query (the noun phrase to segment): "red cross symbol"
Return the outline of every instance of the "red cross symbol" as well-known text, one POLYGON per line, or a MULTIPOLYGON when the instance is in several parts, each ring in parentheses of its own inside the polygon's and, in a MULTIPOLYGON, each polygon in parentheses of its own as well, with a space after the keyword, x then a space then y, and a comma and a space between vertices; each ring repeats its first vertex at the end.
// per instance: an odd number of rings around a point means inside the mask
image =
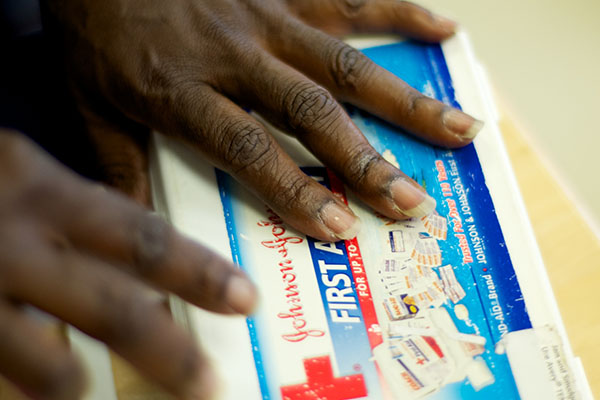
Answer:
POLYGON ((367 396, 367 391, 363 375, 358 374, 334 378, 329 356, 322 356, 303 360, 307 379, 306 383, 281 387, 281 391, 283 400, 343 400, 354 399, 367 396))

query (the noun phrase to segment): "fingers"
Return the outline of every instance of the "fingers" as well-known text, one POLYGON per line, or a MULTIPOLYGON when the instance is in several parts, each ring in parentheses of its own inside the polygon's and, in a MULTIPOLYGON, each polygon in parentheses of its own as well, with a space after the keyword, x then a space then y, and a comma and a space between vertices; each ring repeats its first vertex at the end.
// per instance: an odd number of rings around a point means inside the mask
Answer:
POLYGON ((94 111, 91 107, 83 106, 83 102, 79 101, 80 111, 85 120, 88 134, 94 146, 102 180, 131 198, 138 203, 148 208, 152 207, 148 165, 148 147, 149 133, 147 128, 132 121, 120 115, 115 111, 106 110, 102 113, 94 111))
POLYGON ((16 260, 9 275, 11 279, 5 289, 11 297, 38 307, 75 326, 84 332, 102 341, 144 373, 175 394, 184 398, 207 398, 214 390, 214 380, 209 367, 190 337, 174 324, 160 303, 145 296, 141 286, 129 276, 93 258, 68 249, 45 248, 37 247, 35 252, 16 260))
POLYGON ((214 381, 212 373, 191 339, 171 321, 162 304, 146 297, 147 293, 138 281, 114 266, 132 265, 141 276, 148 263, 158 268, 147 273, 144 277, 175 288, 199 304, 224 312, 245 312, 250 310, 255 302, 255 290, 239 271, 219 258, 206 262, 207 252, 190 241, 178 235, 161 221, 157 222, 140 207, 112 191, 99 190, 63 169, 25 140, 0 135, 0 140, 11 150, 2 159, 7 180, 16 184, 0 187, 3 204, 0 233, 0 346, 7 344, 10 349, 0 353, 0 371, 22 386, 49 398, 77 398, 81 392, 80 373, 68 356, 41 335, 2 303, 5 298, 38 307, 103 341, 139 369, 180 397, 205 398, 212 393, 214 381), (22 363, 7 364, 6 360, 17 359, 22 351, 27 353, 22 363), (39 348, 43 354, 37 354, 32 343, 50 343, 39 348), (18 328, 15 335, 3 328, 14 325, 18 328), (30 365, 37 357, 40 365, 30 365), (171 259, 169 250, 178 254, 171 259), (71 376, 74 381, 69 381, 64 375, 71 376), (128 228, 145 227, 137 231, 128 228), (33 347, 24 350, 25 344, 33 347), (27 334, 17 335, 22 330, 27 334))
POLYGON ((290 2, 289 4, 293 12, 310 25, 336 35, 343 35, 351 33, 397 33, 411 38, 429 42, 438 42, 452 35, 456 28, 456 23, 446 18, 433 14, 429 11, 415 4, 405 1, 391 0, 309 0, 308 1, 290 2))
POLYGON ((241 270, 203 246, 181 235, 159 217, 152 215, 113 192, 97 190, 88 184, 69 187, 65 200, 68 204, 69 214, 57 219, 57 223, 63 228, 69 243, 78 248, 96 255, 104 260, 113 262, 161 288, 171 291, 189 301, 208 310, 224 313, 251 313, 256 304, 257 298, 257 291, 241 270))
MULTIPOLYGON (((165 222, 149 213, 123 196, 111 191, 101 190, 64 169, 25 140, 13 140, 13 150, 2 161, 8 161, 7 171, 15 183, 3 198, 9 202, 6 208, 14 211, 3 218, 2 231, 20 228, 24 221, 35 221, 35 228, 45 233, 45 240, 60 248, 73 247, 127 270, 161 288, 174 292, 187 300, 212 311, 227 313, 250 313, 256 303, 256 291, 243 272, 204 247, 179 234, 165 222), (11 173, 10 168, 13 163, 17 170, 11 173), (16 221, 13 226, 9 228, 9 220, 16 221)), ((22 247, 21 252, 27 254, 29 250, 22 247)))
POLYGON ((359 221, 349 208, 318 183, 304 174, 276 142, 263 125, 228 99, 209 88, 196 88, 179 94, 180 102, 189 108, 163 110, 169 121, 179 121, 178 125, 166 125, 163 130, 182 138, 205 155, 215 165, 229 173, 248 188, 290 225, 311 236, 324 240, 335 241, 354 237, 358 231, 359 221))
POLYGON ((58 400, 79 399, 83 391, 85 381, 83 371, 81 367, 69 351, 66 345, 55 336, 44 331, 21 311, 13 305, 0 299, 0 374, 3 375, 34 398, 54 399, 58 400))
POLYGON ((482 126, 481 122, 462 112, 421 94, 399 78, 375 64, 359 51, 342 42, 315 29, 299 24, 293 29, 289 29, 290 37, 282 37, 278 46, 275 50, 278 56, 329 89, 337 98, 349 102, 407 130, 411 133, 431 143, 447 147, 458 147, 470 143, 482 126))
POLYGON ((305 146, 345 181, 362 200, 384 214, 393 218, 419 217, 431 212, 435 206, 435 202, 419 185, 386 161, 373 148, 341 107, 327 91, 293 69, 273 58, 266 57, 249 77, 253 87, 248 87, 244 96, 252 98, 263 114, 293 132, 305 146))

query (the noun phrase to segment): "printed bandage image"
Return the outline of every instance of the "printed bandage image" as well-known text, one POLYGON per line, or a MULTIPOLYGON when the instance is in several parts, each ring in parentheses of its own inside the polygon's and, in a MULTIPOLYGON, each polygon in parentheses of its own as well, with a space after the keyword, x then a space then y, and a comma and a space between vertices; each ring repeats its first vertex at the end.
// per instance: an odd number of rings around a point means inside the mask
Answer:
POLYGON ((456 278, 452 265, 448 265, 439 268, 440 275, 442 280, 443 284, 444 291, 450 300, 455 304, 465 297, 466 293, 456 278))
POLYGON ((448 228, 447 227, 447 220, 443 217, 436 214, 432 214, 425 216, 421 219, 428 233, 434 238, 442 240, 446 240, 448 228))
POLYGON ((440 266, 442 262, 441 252, 438 244, 436 239, 432 237, 419 237, 416 242, 411 257, 419 263, 419 264, 431 266, 440 266))

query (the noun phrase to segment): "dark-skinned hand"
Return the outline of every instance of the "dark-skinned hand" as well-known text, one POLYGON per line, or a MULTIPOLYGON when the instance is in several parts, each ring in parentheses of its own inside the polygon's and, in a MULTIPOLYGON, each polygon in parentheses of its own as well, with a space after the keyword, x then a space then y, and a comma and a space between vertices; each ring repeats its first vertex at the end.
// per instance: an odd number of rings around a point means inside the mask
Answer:
POLYGON ((35 399, 80 399, 84 385, 84 373, 64 341, 42 329, 26 311, 25 305, 39 308, 75 326, 84 332, 103 341, 142 372, 181 399, 210 399, 216 383, 211 369, 192 338, 173 323, 164 306, 147 295, 142 280, 156 287, 176 294, 205 309, 225 314, 250 313, 256 301, 256 290, 240 270, 203 247, 177 233, 173 228, 124 196, 83 180, 56 162, 20 134, 0 129, 0 372, 35 399))
POLYGON ((420 217, 432 211, 436 203, 418 184, 387 162, 373 149, 338 102, 351 103, 401 127, 425 141, 452 148, 470 143, 482 123, 433 99, 427 98, 387 71, 375 65, 361 53, 331 35, 368 32, 394 32, 423 41, 436 42, 453 35, 455 24, 408 2, 392 0, 64 0, 45 0, 47 28, 54 32, 64 50, 68 75, 90 132, 95 139, 109 174, 117 178, 117 186, 138 198, 148 197, 144 140, 139 140, 150 128, 185 141, 213 163, 243 183, 293 227, 323 241, 354 238, 360 223, 352 211, 301 171, 262 125, 242 108, 249 107, 292 134, 333 171, 366 203, 390 218, 420 217))

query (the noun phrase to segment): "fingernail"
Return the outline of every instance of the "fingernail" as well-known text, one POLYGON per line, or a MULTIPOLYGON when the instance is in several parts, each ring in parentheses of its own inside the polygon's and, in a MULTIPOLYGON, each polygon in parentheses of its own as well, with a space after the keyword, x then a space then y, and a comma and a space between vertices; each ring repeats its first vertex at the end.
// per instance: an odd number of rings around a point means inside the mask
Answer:
POLYGON ((454 108, 448 108, 444 113, 442 119, 445 126, 452 131, 464 138, 469 139, 473 139, 484 125, 483 121, 478 120, 454 108))
POLYGON ((420 217, 428 215, 434 211, 436 206, 436 201, 431 197, 421 188, 410 182, 405 178, 398 178, 390 186, 390 191, 395 204, 401 213, 410 217, 420 217))
POLYGON ((246 278, 236 275, 232 275, 228 281, 225 295, 227 304, 234 310, 245 315, 252 313, 256 307, 257 301, 257 291, 254 285, 246 278))
POLYGON ((321 218, 323 222, 339 240, 347 240, 355 238, 360 229, 360 219, 352 213, 334 202, 330 202, 321 210, 321 218))
POLYGON ((441 27, 443 29, 450 32, 455 32, 457 26, 456 22, 448 18, 438 15, 434 15, 434 19, 437 25, 441 27))

